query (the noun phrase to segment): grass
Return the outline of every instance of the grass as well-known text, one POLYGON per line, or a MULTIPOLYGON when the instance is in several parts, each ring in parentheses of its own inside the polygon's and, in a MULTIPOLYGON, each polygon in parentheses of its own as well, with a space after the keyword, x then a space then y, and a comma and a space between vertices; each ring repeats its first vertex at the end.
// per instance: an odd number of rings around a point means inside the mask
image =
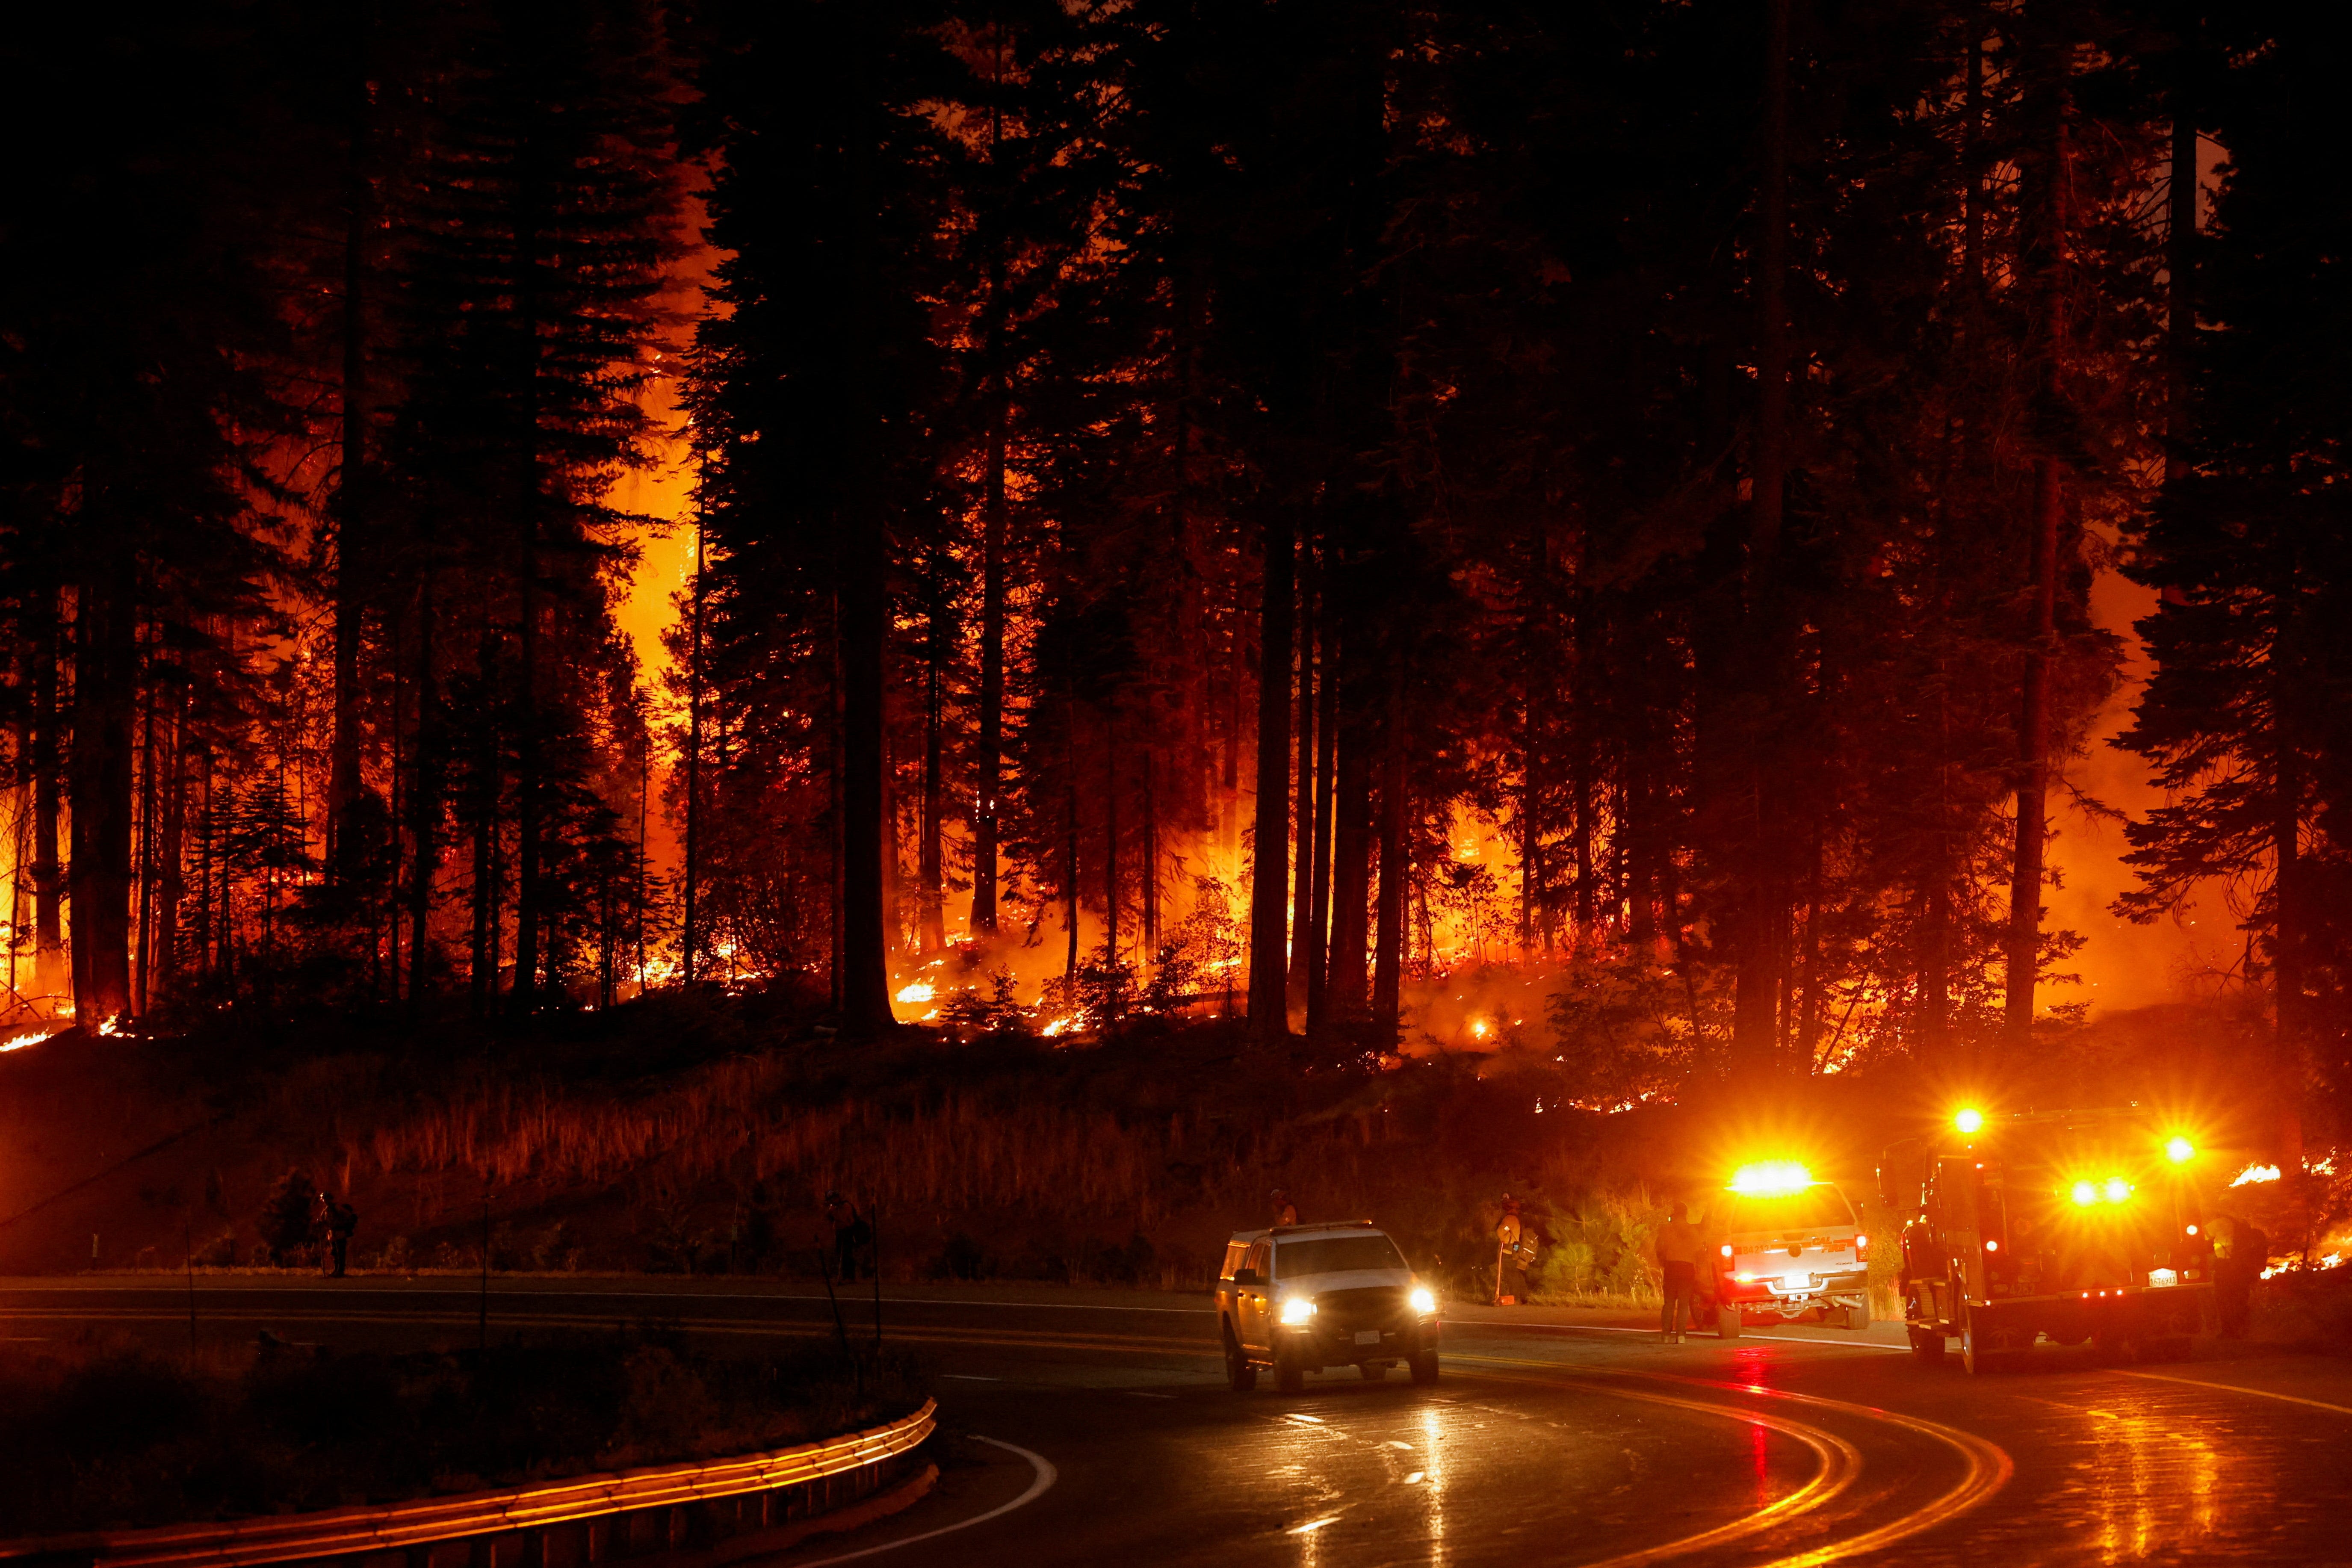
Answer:
MULTIPOLYGON (((492 1269, 817 1272, 824 1194, 840 1190, 881 1221, 883 1269, 890 1279, 1012 1279, 1191 1289, 1204 1284, 1226 1234, 1264 1223, 1271 1188, 1285 1187, 1309 1217, 1372 1217, 1397 1235, 1416 1266, 1459 1291, 1493 1261, 1492 1222, 1505 1190, 1519 1194, 1549 1247, 1537 1283, 1539 1297, 1655 1299, 1650 1240, 1665 1195, 1699 1195, 1720 1173, 1678 1152, 1694 1112, 1658 1107, 1605 1117, 1568 1106, 1559 1068, 1533 1050, 1401 1061, 1331 1047, 1267 1050, 1231 1021, 1160 1022, 1077 1048, 997 1037, 961 1045, 916 1032, 885 1046, 852 1047, 814 1032, 770 1000, 665 994, 587 1017, 416 1029, 278 1030, 202 1021, 203 1034, 139 1044, 150 1085, 181 1084, 173 1127, 213 1110, 228 1113, 204 1150, 175 1151, 0 1239, 18 1268, 89 1267, 92 1233, 104 1233, 108 1266, 254 1266, 263 1199, 298 1172, 352 1200, 362 1215, 352 1261, 367 1269, 466 1271, 492 1269)), ((9 1149, 113 1143, 96 1121, 76 1135, 28 1100, 19 1139, 0 1092, 0 1189, 9 1149)), ((67 1112, 112 1084, 69 1082, 60 1058, 54 1103, 67 1112)), ((30 1191, 60 1179, 28 1166, 17 1184, 30 1191)))
POLYGON ((917 1367, 895 1352, 855 1373, 832 1347, 797 1346, 758 1355, 721 1357, 658 1335, 630 1331, 606 1341, 509 1344, 484 1352, 318 1355, 300 1350, 216 1354, 194 1365, 120 1342, 90 1340, 0 1356, 0 1512, 11 1534, 41 1535, 312 1510, 484 1489, 556 1477, 776 1448, 871 1424, 916 1406, 923 1396, 917 1367))

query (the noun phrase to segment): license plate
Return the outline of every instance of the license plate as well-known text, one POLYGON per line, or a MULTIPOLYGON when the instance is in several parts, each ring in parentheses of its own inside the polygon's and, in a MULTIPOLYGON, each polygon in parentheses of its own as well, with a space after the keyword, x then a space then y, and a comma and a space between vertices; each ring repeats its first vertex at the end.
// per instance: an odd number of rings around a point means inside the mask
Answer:
POLYGON ((1353 1342, 1359 1345, 1377 1345, 1381 1338, 1379 1330, 1363 1330, 1356 1332, 1353 1342))

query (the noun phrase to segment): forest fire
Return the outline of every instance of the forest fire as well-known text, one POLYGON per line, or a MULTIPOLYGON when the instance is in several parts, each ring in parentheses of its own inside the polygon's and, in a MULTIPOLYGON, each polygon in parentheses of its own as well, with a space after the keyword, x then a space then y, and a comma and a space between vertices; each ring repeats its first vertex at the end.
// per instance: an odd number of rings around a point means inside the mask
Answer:
MULTIPOLYGON (((2295 349, 2242 289, 2331 288, 2273 266, 2221 108, 2194 125, 2148 60, 2113 63, 2145 91, 2077 97, 2068 65, 2012 61, 1963 91, 1958 15, 1937 22, 1952 52, 1884 91, 1945 109, 1915 123, 1844 123, 1851 95, 1805 99, 1769 145, 1696 128, 1754 82, 1616 83, 1555 121, 1486 122, 1441 46, 1419 79, 1329 101, 1311 60, 1256 108, 1162 100, 1161 43, 1085 5, 1053 37, 1000 18, 965 37, 883 16, 887 71, 846 75, 773 18, 610 52, 583 33, 577 102, 466 31, 510 24, 468 1, 414 33, 343 109, 211 103, 199 135, 137 103, 25 194, 48 255, 128 212, 136 286, 10 296, 7 426, 30 465, 6 534, 9 1027, 284 1004, 481 1021, 612 1008, 654 991, 770 992, 847 1040, 905 1026, 1095 1042, 1139 1020, 1231 1025, 1357 1058, 1526 1051, 1570 1075, 1569 1103, 1644 1104, 1729 1074, 1815 1079, 2070 1040, 2121 995, 2262 1017, 2284 1083, 2339 1009, 2336 765, 2322 647, 2332 579, 2276 536, 2277 496, 2213 512, 2217 464, 2310 479, 2323 448, 2290 382, 2242 377, 2210 408, 2190 395, 2207 367, 2295 349), (1633 248, 1587 258, 1584 229, 1500 193, 1628 126, 1660 166, 1598 168, 1581 208, 1633 248), (755 157, 777 95, 920 128, 929 146, 755 157), (1179 243, 1193 202, 1150 173, 1238 146, 1218 248, 1179 243), (1737 246, 1645 223, 1662 188, 1743 193, 1737 246), (1331 216, 1314 182, 1391 194, 1398 160, 1463 201, 1331 216), (857 300, 872 341, 793 335, 762 312, 809 292, 857 300), (153 432, 138 470, 164 528, 108 507, 106 431, 153 432), (1904 299, 1903 344, 1860 353, 1829 299, 1904 299), (581 221, 528 244, 520 159, 566 171, 545 198, 581 221), (1929 169, 1899 247, 1870 193, 1888 167, 1929 169), (2235 777, 2273 780, 2238 836, 2212 826, 2235 777), (1239 123, 1296 91, 1295 148, 1239 123), (1992 144, 2016 152, 1999 183, 1953 173, 1992 144), (1096 162, 1051 156, 1085 106, 1096 162), (2223 883, 2247 890, 2241 921, 2197 903, 2223 883), (852 169, 883 224, 839 207, 852 169), (1391 388, 1285 403, 1269 387, 1391 388), (2102 843, 2095 786, 2130 817, 2102 843), (251 237, 215 267, 214 222, 251 237), (467 176, 431 196, 459 142, 467 176)), ((289 31, 258 70, 338 82, 360 23, 323 15, 289 31)), ((1774 68, 1801 85, 1831 46, 1805 39, 1774 68)))

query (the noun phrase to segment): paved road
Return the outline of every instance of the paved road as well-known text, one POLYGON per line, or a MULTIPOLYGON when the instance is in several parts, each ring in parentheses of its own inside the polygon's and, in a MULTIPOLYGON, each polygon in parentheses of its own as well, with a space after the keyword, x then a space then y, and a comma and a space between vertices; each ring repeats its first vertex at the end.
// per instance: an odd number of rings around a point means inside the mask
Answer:
MULTIPOLYGON (((1564 1564, 1905 1563, 2351 1562, 2352 1363, 2259 1355, 2137 1369, 2099 1365, 2087 1352, 2038 1352, 2024 1369, 1984 1380, 1912 1358, 1885 1326, 1861 1336, 1812 1327, 1667 1345, 1609 1321, 1540 1324, 1487 1310, 1449 1316, 1444 1378, 1435 1388, 1324 1373, 1297 1396, 1225 1390, 1206 1306, 1185 1298, 988 1287, 886 1295, 884 1332, 934 1356, 949 1443, 941 1487, 917 1507, 850 1540, 811 1542, 778 1566, 842 1561, 1037 1568, 1043 1564, 1564 1564)), ((196 1283, 198 1332, 248 1341, 261 1328, 326 1342, 396 1344, 471 1340, 483 1305, 474 1283, 446 1279, 278 1282, 223 1277, 196 1283)), ((728 1336, 835 1333, 823 1294, 722 1281, 494 1280, 487 1297, 492 1334, 643 1318, 728 1336)), ((0 1281, 0 1338, 40 1339, 105 1328, 185 1342, 188 1290, 144 1280, 0 1281)), ((871 1333, 871 1299, 845 1305, 850 1330, 871 1333)))

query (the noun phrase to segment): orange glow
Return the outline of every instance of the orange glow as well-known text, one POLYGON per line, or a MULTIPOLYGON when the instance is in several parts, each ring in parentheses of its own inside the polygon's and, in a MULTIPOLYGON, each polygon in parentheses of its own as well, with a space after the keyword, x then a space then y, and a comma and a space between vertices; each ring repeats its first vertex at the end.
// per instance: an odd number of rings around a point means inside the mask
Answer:
POLYGON ((1731 1191, 1745 1195, 1780 1195, 1801 1191, 1812 1184, 1811 1175, 1806 1166, 1791 1162, 1763 1162, 1741 1167, 1735 1174, 1729 1185, 1731 1191))

